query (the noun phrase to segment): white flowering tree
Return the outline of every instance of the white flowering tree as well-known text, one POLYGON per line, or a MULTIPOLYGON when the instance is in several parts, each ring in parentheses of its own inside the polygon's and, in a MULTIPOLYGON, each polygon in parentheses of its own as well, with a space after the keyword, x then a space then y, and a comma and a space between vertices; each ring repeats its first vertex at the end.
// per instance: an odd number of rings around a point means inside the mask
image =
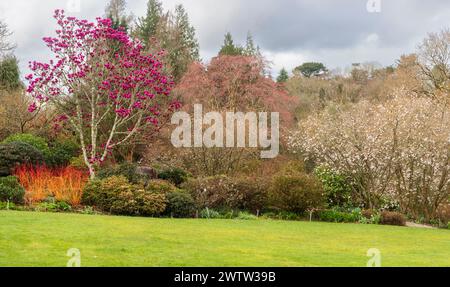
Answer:
POLYGON ((378 207, 379 199, 383 197, 394 199, 399 203, 402 211, 418 217, 423 216, 428 219, 433 217, 439 205, 447 200, 450 194, 450 109, 428 97, 418 97, 410 95, 402 90, 398 90, 392 99, 379 104, 363 101, 353 105, 329 107, 319 115, 313 115, 300 124, 299 130, 290 138, 290 145, 293 150, 305 153, 308 157, 312 157, 320 164, 352 177, 355 184, 355 193, 366 207, 371 208, 378 207))

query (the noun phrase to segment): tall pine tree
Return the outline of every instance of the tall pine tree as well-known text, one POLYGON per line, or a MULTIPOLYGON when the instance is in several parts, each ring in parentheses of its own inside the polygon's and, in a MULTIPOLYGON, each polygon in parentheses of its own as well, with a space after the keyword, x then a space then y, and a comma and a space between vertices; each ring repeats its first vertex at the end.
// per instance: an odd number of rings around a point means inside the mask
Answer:
POLYGON ((7 90, 14 90, 19 88, 23 86, 23 85, 20 79, 20 73, 17 58, 14 56, 10 55, 0 60, 0 90, 4 89, 7 90))
POLYGON ((225 36, 224 43, 219 52, 219 55, 237 56, 245 54, 244 53, 244 49, 241 47, 234 44, 234 41, 232 36, 230 32, 228 32, 225 36))
POLYGON ((168 61, 171 68, 171 73, 176 81, 180 80, 186 71, 190 63, 199 60, 199 45, 197 40, 195 37, 195 29, 190 25, 188 16, 183 6, 178 4, 175 9, 174 15, 169 14, 168 25, 166 35, 167 37, 163 43, 163 47, 167 52, 168 61))
POLYGON ((256 47, 254 43, 253 37, 250 32, 248 32, 247 37, 246 44, 245 48, 244 53, 246 56, 257 56, 259 52, 259 47, 256 47))
POLYGON ((112 25, 114 29, 118 29, 121 28, 127 31, 132 20, 132 16, 126 15, 126 1, 124 0, 110 0, 105 9, 106 17, 112 20, 112 25))
POLYGON ((176 82, 179 81, 186 71, 189 65, 194 61, 199 60, 199 45, 195 33, 194 27, 190 24, 188 15, 185 9, 182 5, 177 5, 174 12, 170 11, 164 12, 161 2, 157 0, 149 0, 147 6, 147 13, 145 17, 139 19, 137 24, 136 35, 144 44, 147 49, 151 52, 157 52, 161 50, 165 50, 165 56, 164 60, 167 72, 173 76, 176 82))
POLYGON ((147 4, 147 9, 146 16, 138 19, 137 28, 137 35, 140 40, 146 45, 148 45, 149 39, 157 35, 158 27, 160 23, 163 13, 162 5, 160 1, 156 0, 149 0, 147 4))
POLYGON ((178 31, 179 42, 182 43, 183 47, 188 53, 192 60, 199 60, 199 46, 198 42, 196 38, 195 31, 194 27, 190 25, 188 15, 184 8, 181 4, 176 6, 175 13, 175 21, 176 31, 178 31))
POLYGON ((280 83, 284 83, 288 81, 289 80, 289 76, 287 70, 285 68, 281 68, 283 69, 281 70, 279 76, 277 78, 277 82, 280 83))

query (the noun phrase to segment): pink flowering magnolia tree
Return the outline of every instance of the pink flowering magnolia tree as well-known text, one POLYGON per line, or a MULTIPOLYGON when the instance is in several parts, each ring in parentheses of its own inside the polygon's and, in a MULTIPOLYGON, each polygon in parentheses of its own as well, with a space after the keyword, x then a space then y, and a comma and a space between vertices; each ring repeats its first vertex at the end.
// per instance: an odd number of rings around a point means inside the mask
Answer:
POLYGON ((171 78, 163 74, 163 65, 159 59, 159 55, 146 55, 140 42, 129 37, 124 31, 113 29, 110 20, 98 18, 96 23, 65 16, 64 11, 56 10, 54 16, 59 26, 55 37, 43 38, 46 44, 56 58, 47 63, 30 62, 30 67, 33 73, 25 77, 29 81, 28 92, 35 100, 29 107, 30 113, 44 105, 51 105, 61 113, 57 120, 66 122, 71 126, 78 136, 84 160, 92 178, 95 178, 95 166, 104 161, 114 148, 148 132, 155 131, 170 114, 181 106, 178 101, 171 99, 171 90, 174 84, 171 78))

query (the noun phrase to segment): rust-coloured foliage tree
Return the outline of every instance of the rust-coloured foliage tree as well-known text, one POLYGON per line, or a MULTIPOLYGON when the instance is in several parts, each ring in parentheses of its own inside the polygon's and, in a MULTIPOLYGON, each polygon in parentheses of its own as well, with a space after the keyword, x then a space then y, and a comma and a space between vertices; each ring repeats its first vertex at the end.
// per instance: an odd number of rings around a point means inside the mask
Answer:
POLYGON ((175 91, 180 94, 187 108, 193 104, 198 103, 202 103, 205 109, 224 111, 258 111, 279 112, 284 125, 286 128, 295 122, 292 113, 296 103, 296 98, 291 96, 279 85, 272 80, 263 75, 264 63, 258 57, 246 56, 220 56, 213 59, 207 66, 197 62, 192 64, 175 91))
MULTIPOLYGON (((255 111, 278 112, 280 115, 282 131, 294 124, 293 111, 297 105, 296 98, 289 95, 282 86, 264 76, 264 62, 260 58, 252 56, 231 56, 223 55, 212 59, 209 64, 193 63, 174 91, 180 97, 187 111, 191 112, 194 104, 202 104, 204 113, 209 111, 228 112, 242 112, 255 111)), ((200 174, 208 175, 237 173, 244 160, 257 157, 259 153, 255 149, 219 148, 197 148, 190 151, 187 164, 200 174)))

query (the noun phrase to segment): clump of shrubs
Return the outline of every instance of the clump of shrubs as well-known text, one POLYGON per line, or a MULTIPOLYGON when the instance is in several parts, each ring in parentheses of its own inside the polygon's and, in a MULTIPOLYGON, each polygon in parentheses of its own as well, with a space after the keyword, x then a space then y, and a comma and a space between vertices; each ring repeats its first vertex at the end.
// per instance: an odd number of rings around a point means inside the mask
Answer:
POLYGON ((267 187, 270 184, 265 179, 259 178, 244 177, 240 177, 235 179, 234 183, 239 195, 238 199, 234 205, 234 207, 240 210, 250 211, 250 212, 259 214, 266 207, 268 202, 268 198, 267 187))
POLYGON ((125 163, 114 167, 104 168, 98 172, 97 179, 92 181, 86 186, 83 196, 83 204, 94 206, 102 210, 113 214, 128 215, 154 216, 163 215, 179 218, 184 217, 193 217, 196 211, 196 205, 194 200, 190 194, 179 189, 174 185, 181 182, 181 178, 185 176, 180 170, 174 170, 166 174, 166 179, 171 179, 173 183, 166 180, 158 179, 152 179, 151 175, 140 171, 140 168, 134 164, 125 163))
POLYGON ((8 176, 6 177, 0 177, 0 201, 4 202, 8 202, 16 204, 22 204, 24 201, 25 192, 24 188, 20 185, 17 178, 13 176, 8 176))
POLYGON ((128 179, 123 176, 113 176, 105 179, 98 179, 90 182, 85 188, 82 200, 83 204, 97 207, 106 212, 119 215, 127 215, 156 216, 162 214, 166 208, 167 200, 165 194, 157 193, 145 190, 143 184, 132 184, 128 179))
POLYGON ((151 193, 143 189, 138 188, 134 190, 129 190, 118 193, 112 204, 110 210, 112 214, 124 215, 137 216, 157 216, 163 213, 166 208, 167 201, 164 194, 151 193))
MULTIPOLYGON (((80 152, 80 148, 78 144, 74 141, 70 139, 59 139, 53 142, 49 145, 45 139, 41 137, 30 134, 15 134, 6 138, 1 144, 7 145, 17 143, 27 144, 31 146, 37 150, 41 156, 38 163, 41 165, 44 164, 49 167, 63 167, 69 164, 72 158, 78 156, 80 152)), ((30 161, 26 162, 22 161, 19 163, 24 164, 22 163, 32 164, 36 162, 30 161)))
POLYGON ((197 203, 199 208, 207 210, 210 209, 218 209, 226 207, 229 205, 230 197, 232 193, 232 185, 230 179, 226 176, 217 176, 213 177, 192 179, 182 186, 190 193, 197 203))
POLYGON ((352 185, 349 179, 343 175, 326 168, 321 168, 315 169, 315 174, 320 181, 322 183, 327 206, 330 208, 337 207, 345 208, 349 208, 353 206, 352 197, 352 185))
POLYGON ((15 142, 19 142, 28 144, 32 146, 38 150, 44 155, 47 155, 50 151, 48 144, 45 139, 31 134, 15 134, 8 137, 1 143, 6 144, 7 144, 15 142))
POLYGON ((97 174, 97 178, 102 179, 106 179, 115 176, 122 176, 126 178, 130 183, 135 184, 139 184, 147 182, 150 178, 146 175, 142 174, 138 172, 138 165, 131 163, 124 163, 119 165, 100 169, 97 174))
POLYGON ((0 176, 6 176, 11 175, 16 167, 23 164, 32 165, 40 165, 44 163, 44 157, 42 153, 38 149, 27 143, 21 142, 9 142, 11 143, 0 144, 0 176))
POLYGON ((321 183, 313 176, 299 171, 294 171, 290 172, 283 172, 273 178, 269 194, 269 200, 272 208, 285 211, 301 214, 305 213, 309 209, 322 207, 324 203, 323 191, 321 183))
POLYGON ((80 148, 78 144, 74 141, 70 139, 66 139, 64 140, 59 140, 51 143, 50 148, 48 154, 45 159, 46 165, 50 167, 64 167, 70 164, 71 160, 77 157, 80 153, 80 148))
POLYGON ((145 189, 154 193, 160 193, 167 194, 175 192, 177 192, 179 189, 171 183, 167 181, 161 180, 152 180, 146 183, 145 189))
POLYGON ((404 215, 400 213, 396 212, 384 211, 379 215, 381 216, 380 220, 380 224, 385 225, 405 226, 406 224, 406 219, 404 215))
MULTIPOLYGON (((217 176, 201 178, 191 178, 183 169, 169 168, 156 173, 154 168, 143 169, 134 164, 125 163, 117 166, 102 168, 97 174, 97 178, 84 185, 81 201, 84 206, 89 206, 82 213, 95 214, 99 211, 119 215, 142 216, 165 216, 177 218, 188 218, 192 217, 252 220, 257 219, 261 214, 263 218, 286 220, 299 220, 307 217, 329 222, 336 222, 373 224, 406 225, 406 219, 402 214, 395 212, 353 209, 349 183, 346 178, 326 170, 316 170, 315 174, 307 174, 301 165, 291 163, 271 178, 217 176)), ((9 174, 16 165, 24 162, 30 164, 41 163, 44 159, 43 153, 37 147, 45 151, 48 147, 38 138, 26 136, 17 138, 31 143, 13 141, 0 145, 0 174, 9 174)), ((10 208, 17 204, 23 204, 25 192, 16 177, 0 177, 0 208, 10 208), (6 207, 1 202, 9 203, 6 207)), ((79 205, 58 196, 58 192, 52 192, 53 201, 41 202, 47 194, 42 194, 35 209, 39 211, 66 212, 73 210, 70 203, 77 209, 79 205)), ((55 154, 54 165, 65 163, 73 156, 78 148, 68 142, 61 144, 59 157, 57 145, 51 146, 49 154, 55 154)), ((441 226, 447 225, 448 219, 446 212, 442 212, 442 222, 441 226)), ((21 180, 22 185, 27 188, 27 194, 35 190, 21 180)), ((61 176, 62 184, 67 184, 61 176)))
POLYGON ((195 201, 189 193, 182 191, 175 191, 167 194, 167 208, 165 213, 171 217, 180 218, 187 218, 191 217, 195 214, 196 208, 195 201))
POLYGON ((262 209, 266 204, 266 195, 263 183, 257 179, 243 178, 233 178, 222 175, 210 177, 194 179, 190 180, 182 186, 185 189, 192 195, 199 208, 204 209, 205 208, 223 210, 246 210, 256 212, 262 209))
POLYGON ((158 178, 163 179, 161 180, 166 180, 177 186, 179 186, 187 181, 189 177, 188 173, 182 169, 174 167, 170 168, 164 169, 158 173, 158 178))

